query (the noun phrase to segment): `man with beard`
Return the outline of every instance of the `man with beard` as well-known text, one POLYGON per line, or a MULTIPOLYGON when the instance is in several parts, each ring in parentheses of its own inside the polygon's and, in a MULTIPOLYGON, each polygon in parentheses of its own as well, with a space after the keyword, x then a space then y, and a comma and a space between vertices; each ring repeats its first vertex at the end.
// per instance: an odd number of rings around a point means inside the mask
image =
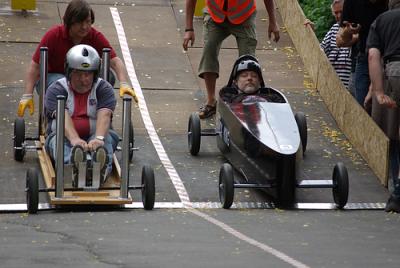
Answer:
POLYGON ((225 102, 234 103, 241 102, 262 95, 262 91, 260 93, 262 77, 260 65, 257 61, 252 59, 245 55, 241 61, 234 67, 232 75, 233 80, 231 87, 225 87, 221 90, 221 94, 220 94, 225 102))

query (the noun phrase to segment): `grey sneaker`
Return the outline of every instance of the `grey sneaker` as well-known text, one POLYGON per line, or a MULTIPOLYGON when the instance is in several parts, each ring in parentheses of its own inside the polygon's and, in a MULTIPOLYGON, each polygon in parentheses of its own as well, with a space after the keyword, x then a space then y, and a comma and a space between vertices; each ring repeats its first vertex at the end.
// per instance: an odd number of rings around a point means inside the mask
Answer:
POLYGON ((77 169, 79 168, 79 163, 82 162, 86 161, 86 153, 81 145, 77 145, 72 148, 71 157, 71 159, 70 160, 76 170, 77 169))
MULTIPOLYGON (((102 146, 101 146, 97 148, 93 155, 93 161, 96 162, 100 163, 100 169, 102 177, 104 177, 106 168, 106 165, 108 161, 108 157, 106 149, 102 146)), ((103 180, 106 178, 102 178, 103 180)))
POLYGON ((79 163, 86 162, 87 158, 86 153, 81 145, 77 145, 72 148, 70 162, 71 162, 73 166, 73 170, 72 185, 73 187, 77 187, 79 183, 78 184, 79 178, 79 163))

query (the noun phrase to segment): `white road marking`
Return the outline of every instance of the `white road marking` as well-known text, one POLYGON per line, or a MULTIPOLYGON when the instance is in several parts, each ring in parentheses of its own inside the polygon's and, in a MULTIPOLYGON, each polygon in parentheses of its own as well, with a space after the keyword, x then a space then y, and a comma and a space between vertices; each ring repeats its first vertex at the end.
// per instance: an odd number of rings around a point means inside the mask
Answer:
POLYGON ((123 56, 129 77, 139 99, 139 109, 147 131, 162 163, 166 169, 184 207, 194 214, 221 228, 225 231, 233 235, 239 239, 259 248, 264 251, 274 256, 295 267, 307 268, 308 266, 265 244, 259 242, 243 234, 224 223, 204 213, 192 208, 192 205, 185 187, 180 177, 172 163, 168 157, 155 129, 151 119, 149 113, 144 97, 143 93, 136 75, 133 63, 131 57, 124 30, 117 8, 111 6, 110 9, 117 32, 123 56))
MULTIPOLYGON (((241 209, 275 209, 275 205, 273 203, 265 202, 234 202, 231 207, 230 210, 241 209)), ((295 209, 304 210, 337 210, 335 203, 295 203, 295 209)), ((384 210, 386 203, 348 203, 343 210, 384 210)), ((16 204, 0 204, 0 213, 15 212, 27 212, 27 205, 24 203, 18 203, 16 204)), ((193 208, 206 210, 221 209, 222 207, 220 202, 191 202, 193 208)), ((182 202, 155 202, 154 209, 181 209, 185 208, 182 202)), ((122 208, 129 209, 142 209, 143 205, 142 202, 134 202, 130 204, 122 205, 122 208)), ((40 210, 48 210, 55 208, 48 203, 39 203, 38 208, 40 210)))

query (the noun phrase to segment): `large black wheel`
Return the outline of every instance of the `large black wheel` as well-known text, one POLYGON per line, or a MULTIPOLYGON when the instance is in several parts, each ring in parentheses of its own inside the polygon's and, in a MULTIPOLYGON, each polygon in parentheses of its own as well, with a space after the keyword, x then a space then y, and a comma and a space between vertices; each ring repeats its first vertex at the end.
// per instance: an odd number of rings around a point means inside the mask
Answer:
POLYGON ((333 185, 333 189, 332 187, 334 201, 337 207, 337 208, 342 209, 347 204, 349 188, 348 175, 347 169, 343 163, 339 162, 335 165, 333 172, 332 181, 333 185))
POLYGON ((23 118, 19 117, 15 119, 14 124, 14 139, 13 144, 14 148, 13 149, 14 155, 14 159, 17 161, 23 161, 23 159, 25 155, 25 150, 24 146, 25 140, 25 122, 23 118))
POLYGON ((133 152, 135 139, 134 134, 134 130, 132 120, 129 124, 129 159, 132 163, 133 157, 133 152))
POLYGON ((279 164, 277 189, 278 199, 278 206, 284 208, 292 208, 294 204, 295 200, 296 180, 296 158, 294 154, 290 156, 286 156, 280 160, 279 164))
POLYGON ((198 154, 200 148, 201 138, 201 126, 200 119, 197 113, 192 113, 189 119, 188 128, 188 145, 190 153, 194 156, 198 154))
POLYGON ((155 198, 155 184, 154 173, 153 169, 149 166, 145 165, 147 166, 143 166, 142 173, 141 184, 142 182, 142 202, 145 210, 151 210, 154 208, 155 198))
POLYGON ((27 172, 26 177, 26 191, 27 205, 27 209, 29 214, 36 214, 38 209, 39 195, 38 170, 34 168, 30 168, 27 172))
POLYGON ((220 169, 219 178, 219 196, 221 204, 224 209, 229 209, 231 206, 233 202, 234 196, 234 178, 232 166, 228 163, 224 163, 221 167, 220 169))
POLYGON ((301 141, 303 151, 303 155, 304 154, 306 150, 308 137, 307 130, 307 123, 306 116, 301 112, 296 112, 295 117, 296 122, 298 127, 301 141))

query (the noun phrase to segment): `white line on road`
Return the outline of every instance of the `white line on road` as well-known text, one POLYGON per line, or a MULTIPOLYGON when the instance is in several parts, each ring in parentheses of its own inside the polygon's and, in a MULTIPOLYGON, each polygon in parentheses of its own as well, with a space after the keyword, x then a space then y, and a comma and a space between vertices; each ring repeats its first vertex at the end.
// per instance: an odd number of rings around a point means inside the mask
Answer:
MULTIPOLYGON (((230 210, 241 209, 275 209, 275 204, 268 202, 234 202, 231 207, 230 210)), ((336 204, 332 203, 296 203, 294 206, 295 209, 304 210, 337 210, 336 204)), ((386 203, 382 202, 380 203, 347 203, 344 210, 384 210, 386 203)), ((17 203, 15 204, 0 204, 0 213, 15 212, 27 212, 27 207, 26 203, 17 203)), ((222 207, 220 202, 191 202, 192 208, 206 210, 221 209, 222 207)), ((185 208, 182 202, 155 202, 154 209, 183 209, 185 208)), ((130 204, 121 205, 121 208, 130 209, 143 209, 143 202, 133 202, 130 204)), ((40 210, 48 210, 56 208, 48 203, 39 203, 38 208, 40 210)))
POLYGON ((123 27, 117 8, 111 6, 110 9, 117 32, 123 56, 129 77, 139 99, 139 109, 146 129, 150 137, 160 159, 166 169, 184 207, 194 214, 221 228, 239 239, 259 248, 264 251, 278 258, 295 267, 302 268, 307 268, 308 266, 269 246, 253 239, 245 235, 222 222, 204 213, 192 208, 192 205, 185 187, 180 177, 165 151, 152 122, 144 97, 141 87, 137 78, 123 27))

